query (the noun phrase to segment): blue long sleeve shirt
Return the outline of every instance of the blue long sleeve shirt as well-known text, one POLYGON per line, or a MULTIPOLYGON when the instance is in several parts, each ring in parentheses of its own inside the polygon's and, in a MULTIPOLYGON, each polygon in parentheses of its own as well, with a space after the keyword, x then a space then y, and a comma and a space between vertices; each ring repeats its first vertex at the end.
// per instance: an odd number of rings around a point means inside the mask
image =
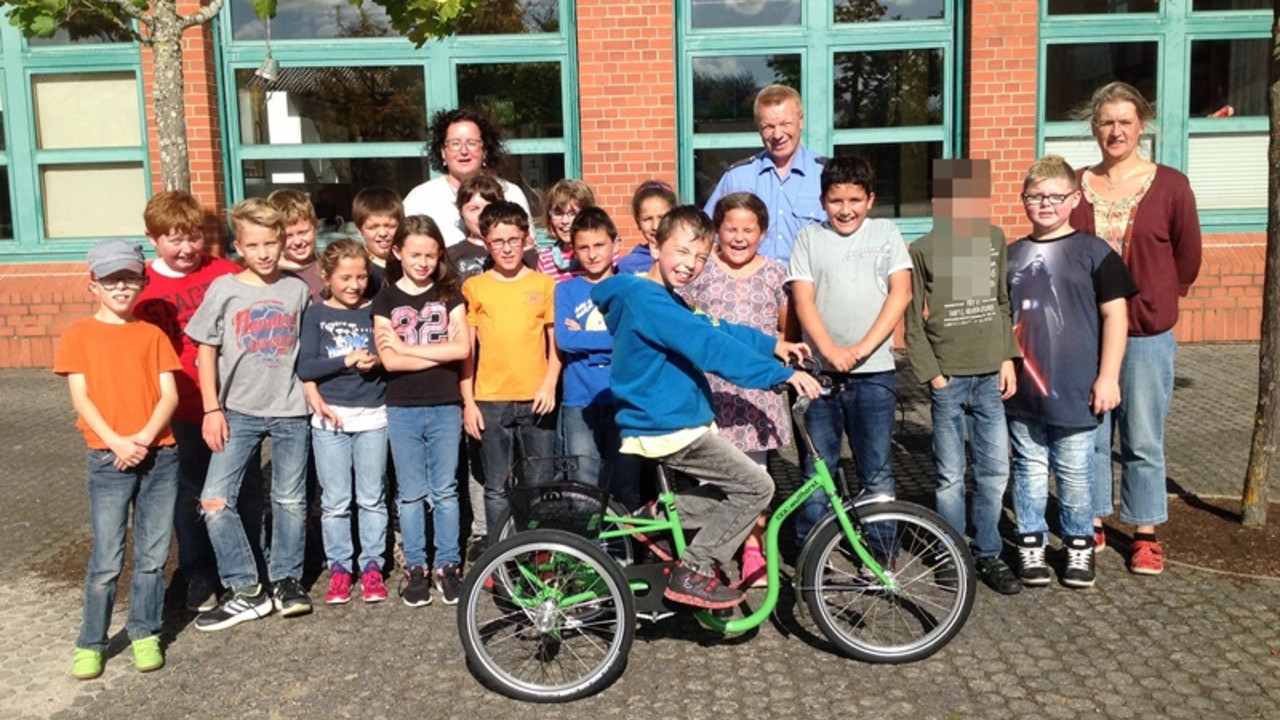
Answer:
POLYGON ((555 340, 563 358, 563 405, 570 407, 583 407, 595 404, 611 404, 613 400, 610 388, 610 369, 612 362, 613 340, 605 324, 603 316, 591 299, 590 294, 595 285, 582 277, 575 277, 556 285, 554 296, 555 316, 555 340), (579 329, 569 328, 569 320, 573 320, 579 329))
POLYGON ((677 295, 649 279, 637 276, 618 276, 597 284, 589 296, 601 311, 615 342, 610 384, 617 408, 616 421, 623 436, 661 435, 708 424, 714 419, 711 390, 704 373, 708 371, 742 387, 768 388, 789 379, 794 372, 772 357, 777 340, 749 327, 719 321, 693 311, 677 295))
POLYGON ((345 365, 345 356, 356 349, 365 349, 376 354, 373 344, 372 310, 370 306, 354 309, 336 309, 320 302, 309 306, 303 316, 300 338, 300 350, 296 373, 302 381, 316 381, 318 391, 326 403, 341 407, 378 407, 384 404, 386 386, 384 374, 380 366, 366 373, 345 365))

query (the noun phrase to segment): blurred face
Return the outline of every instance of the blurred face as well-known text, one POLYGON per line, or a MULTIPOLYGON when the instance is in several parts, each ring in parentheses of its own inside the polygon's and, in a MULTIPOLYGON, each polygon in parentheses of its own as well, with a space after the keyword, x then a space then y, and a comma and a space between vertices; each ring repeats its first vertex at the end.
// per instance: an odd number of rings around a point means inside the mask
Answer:
POLYGON ((486 156, 480 128, 473 121, 454 122, 448 129, 442 152, 448 174, 459 183, 479 174, 483 168, 486 156))
POLYGON ((615 244, 615 240, 602 230, 581 230, 573 237, 573 248, 574 256, 583 270, 583 275, 589 280, 594 282, 607 276, 611 273, 615 244))
POLYGON ((398 221, 393 215, 375 215, 368 216, 359 229, 368 250, 375 258, 385 261, 390 252, 398 226, 398 221))
POLYGON ((1101 106, 1093 124, 1094 136, 1105 157, 1116 161, 1126 159, 1137 152, 1140 137, 1145 129, 1145 125, 1139 120, 1136 106, 1126 99, 1106 103, 1101 106))
POLYGON ((565 204, 558 206, 551 211, 548 229, 556 241, 567 245, 570 241, 570 230, 573 222, 581 210, 578 204, 572 200, 565 204))
POLYGON ((340 304, 349 308, 359 307, 363 302, 363 295, 366 289, 368 281, 368 264, 364 259, 347 257, 340 260, 335 268, 325 279, 326 285, 330 292, 331 297, 340 304))
POLYGON ((778 167, 787 166, 798 148, 803 124, 803 119, 799 106, 795 100, 788 99, 780 103, 760 108, 755 118, 765 150, 778 167))
POLYGON ((481 236, 478 223, 480 214, 490 203, 486 199, 479 195, 473 195, 460 209, 460 213, 466 228, 469 237, 479 239, 481 236))
POLYGON ((284 257, 291 262, 301 265, 307 265, 315 259, 316 238, 316 227, 310 220, 301 220, 285 226, 284 257))
POLYGON ((1051 236, 1067 227, 1070 215, 1080 200, 1079 190, 1073 190, 1069 181, 1064 178, 1050 178, 1028 186, 1022 195, 1025 211, 1034 228, 1034 235, 1038 237, 1051 236))
POLYGON ((396 258, 401 262, 405 277, 417 285, 426 285, 431 282, 444 248, 431 236, 414 234, 406 237, 401 247, 393 248, 396 258))
POLYGON ((170 268, 176 272, 186 274, 194 271, 199 268, 203 254, 203 235, 200 229, 194 230, 173 230, 158 237, 147 236, 156 249, 157 256, 170 268))
POLYGON ((278 264, 282 254, 283 242, 278 232, 273 228, 265 227, 245 222, 237 231, 234 245, 238 252, 244 259, 247 268, 262 278, 273 278, 278 270, 278 264))
POLYGON ((526 233, 517 226, 503 223, 499 223, 490 228, 489 232, 485 239, 489 254, 494 263, 494 269, 504 276, 514 276, 521 268, 526 233))
POLYGON ((658 227, 662 219, 671 209, 669 203, 661 197, 649 197, 640 204, 640 212, 636 219, 637 225, 648 244, 656 248, 656 236, 658 227))
POLYGON ((755 258, 764 232, 755 213, 745 208, 736 208, 727 212, 718 230, 719 246, 719 257, 729 266, 736 269, 745 266, 755 258))
POLYGON ((660 247, 649 275, 651 279, 658 280, 668 287, 675 289, 682 288, 696 278, 703 268, 711 252, 711 241, 707 238, 698 238, 690 228, 678 224, 664 243, 660 247))
POLYGON ((827 213, 832 229, 842 235, 851 235, 859 229, 874 206, 874 193, 868 193, 861 185, 849 184, 837 184, 831 186, 822 197, 822 205, 827 213))
POLYGON ((131 271, 123 270, 104 277, 91 279, 90 288, 102 307, 107 309, 116 316, 127 316, 141 291, 147 282, 147 278, 131 271))

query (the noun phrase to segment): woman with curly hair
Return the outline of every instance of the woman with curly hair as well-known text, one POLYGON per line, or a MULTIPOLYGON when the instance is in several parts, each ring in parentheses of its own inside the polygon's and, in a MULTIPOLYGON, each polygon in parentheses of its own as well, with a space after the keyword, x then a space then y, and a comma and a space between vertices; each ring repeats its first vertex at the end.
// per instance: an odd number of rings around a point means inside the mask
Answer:
MULTIPOLYGON (((468 108, 438 111, 432 118, 429 129, 428 155, 433 168, 444 174, 419 185, 404 198, 405 216, 427 214, 437 223, 448 247, 463 240, 466 235, 456 204, 457 191, 462 182, 481 174, 496 175, 505 156, 502 129, 482 114, 468 108)), ((529 206, 524 193, 518 186, 500 179, 505 199, 521 206, 528 214, 529 206)))

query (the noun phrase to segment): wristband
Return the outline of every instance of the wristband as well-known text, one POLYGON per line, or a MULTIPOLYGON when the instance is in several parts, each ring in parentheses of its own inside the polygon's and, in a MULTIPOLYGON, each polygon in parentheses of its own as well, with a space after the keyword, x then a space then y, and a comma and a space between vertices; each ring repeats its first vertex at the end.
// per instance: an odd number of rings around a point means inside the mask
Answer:
POLYGON ((224 412, 223 408, 219 407, 219 408, 210 409, 204 411, 204 415, 208 415, 213 413, 224 412))

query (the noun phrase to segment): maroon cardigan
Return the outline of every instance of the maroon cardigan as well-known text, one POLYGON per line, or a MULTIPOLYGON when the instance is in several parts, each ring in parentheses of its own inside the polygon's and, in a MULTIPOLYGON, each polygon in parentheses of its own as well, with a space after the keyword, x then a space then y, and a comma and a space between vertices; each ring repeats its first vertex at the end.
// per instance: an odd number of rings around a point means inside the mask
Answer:
MULTIPOLYGON (((1139 288, 1139 293, 1127 301, 1129 335, 1148 336, 1160 334, 1172 328, 1178 319, 1178 297, 1186 295, 1199 274, 1202 254, 1202 239, 1195 200, 1187 177, 1175 169, 1157 164, 1156 176, 1135 210, 1132 232, 1125 249, 1123 260, 1139 288)), ((1086 195, 1071 215, 1070 222, 1075 229, 1095 235, 1094 208, 1086 195)))

